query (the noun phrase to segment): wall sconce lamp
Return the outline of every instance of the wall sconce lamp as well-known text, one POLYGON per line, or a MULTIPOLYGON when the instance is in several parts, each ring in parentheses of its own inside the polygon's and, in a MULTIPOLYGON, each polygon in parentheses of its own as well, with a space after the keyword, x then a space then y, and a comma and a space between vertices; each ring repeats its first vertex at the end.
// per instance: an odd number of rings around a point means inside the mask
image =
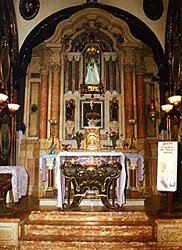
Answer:
POLYGON ((169 140, 170 142, 171 138, 171 126, 170 117, 170 113, 173 108, 173 105, 171 104, 166 104, 161 106, 162 109, 167 115, 166 121, 167 125, 167 140, 169 140))
POLYGON ((179 131, 178 135, 179 141, 181 141, 182 125, 182 96, 178 95, 175 95, 168 98, 169 103, 161 106, 162 110, 166 113, 167 117, 167 121, 166 119, 167 125, 167 140, 171 140, 171 119, 170 117, 173 109, 176 109, 179 114, 179 131))
POLYGON ((10 113, 15 113, 20 107, 20 105, 15 103, 8 103, 8 109, 10 113))
POLYGON ((155 101, 153 100, 152 99, 149 105, 148 111, 148 115, 149 119, 151 119, 154 123, 159 117, 159 112, 156 110, 155 101))
POLYGON ((0 93, 0 113, 5 106, 7 99, 9 98, 6 94, 0 93))
POLYGON ((175 106, 177 106, 181 104, 182 97, 179 95, 175 95, 168 98, 168 99, 170 103, 171 104, 175 106))
POLYGON ((8 95, 4 94, 5 93, 0 93, 0 113, 1 111, 2 113, 3 109, 8 108, 8 111, 10 114, 14 113, 19 109, 20 105, 15 103, 8 103, 8 99, 9 99, 8 95))

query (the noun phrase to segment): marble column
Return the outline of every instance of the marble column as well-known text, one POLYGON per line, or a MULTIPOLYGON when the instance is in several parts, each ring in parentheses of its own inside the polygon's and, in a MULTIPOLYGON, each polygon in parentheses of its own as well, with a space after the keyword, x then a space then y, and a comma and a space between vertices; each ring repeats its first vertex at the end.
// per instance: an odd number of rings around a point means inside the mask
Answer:
POLYGON ((70 53, 68 55, 68 91, 72 91, 73 83, 72 79, 72 75, 73 61, 72 63, 73 59, 73 55, 74 54, 70 53))
POLYGON ((80 61, 81 53, 75 52, 77 53, 72 54, 74 55, 75 65, 75 90, 78 91, 79 89, 79 83, 80 73, 79 69, 80 65, 80 61))
POLYGON ((65 88, 64 84, 65 80, 64 77, 64 73, 63 73, 65 69, 64 66, 65 68, 64 59, 64 54, 61 54, 60 59, 61 74, 60 77, 60 100, 59 117, 59 124, 61 124, 61 126, 59 128, 59 142, 61 146, 63 139, 64 130, 65 124, 63 127, 64 121, 64 104, 65 106, 64 101, 64 88, 65 88))
POLYGON ((106 83, 106 90, 110 90, 110 82, 109 69, 109 65, 110 55, 108 56, 109 55, 105 55, 105 67, 106 77, 105 75, 106 83))
POLYGON ((75 64, 75 90, 78 91, 79 89, 79 61, 76 61, 75 64))
POLYGON ((40 97, 40 112, 39 117, 40 115, 39 132, 39 138, 41 139, 45 139, 47 136, 47 125, 48 113, 47 115, 48 109, 48 73, 47 68, 43 67, 41 73, 41 80, 40 97))
POLYGON ((112 66, 113 80, 113 90, 116 90, 116 61, 117 55, 112 55, 112 66))
POLYGON ((134 119, 134 109, 133 92, 133 65, 128 63, 124 65, 124 82, 125 100, 125 118, 126 122, 125 124, 126 138, 130 138, 131 136, 131 129, 129 124, 129 120, 132 119, 134 119))
POLYGON ((58 64, 53 64, 51 69, 52 71, 52 81, 51 98, 51 119, 56 119, 58 121, 54 128, 55 138, 58 138, 59 136, 59 109, 60 97, 59 93, 60 93, 59 89, 60 85, 60 65, 58 64))
POLYGON ((143 69, 142 65, 136 67, 136 95, 137 113, 137 131, 138 139, 145 139, 145 109, 144 92, 144 82, 143 69))

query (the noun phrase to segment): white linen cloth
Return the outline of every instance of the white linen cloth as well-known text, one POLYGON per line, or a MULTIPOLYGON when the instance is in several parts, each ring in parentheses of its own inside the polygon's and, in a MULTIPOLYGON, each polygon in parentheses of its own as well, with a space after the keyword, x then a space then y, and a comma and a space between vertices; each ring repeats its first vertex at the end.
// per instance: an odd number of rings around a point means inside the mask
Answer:
POLYGON ((118 157, 120 158, 120 162, 122 166, 122 170, 120 176, 117 180, 117 202, 120 206, 125 203, 125 197, 124 192, 126 181, 126 174, 125 161, 125 157, 123 153, 117 152, 107 152, 109 151, 103 152, 94 151, 86 152, 80 152, 82 151, 77 152, 73 152, 69 151, 71 152, 59 152, 56 158, 56 172, 57 188, 58 192, 57 203, 57 207, 62 208, 63 208, 64 199, 65 193, 65 179, 61 174, 60 167, 61 165, 67 157, 74 157, 95 156, 99 157, 97 156, 105 157, 103 156, 110 157, 118 157))
POLYGON ((12 184, 12 190, 14 201, 14 202, 18 202, 21 197, 26 195, 27 194, 28 186, 28 175, 24 167, 22 166, 0 166, 0 173, 4 173, 4 174, 8 173, 12 174, 12 180, 11 178, 12 184))
POLYGON ((46 159, 50 159, 51 158, 56 159, 57 154, 43 154, 39 159, 39 167, 41 175, 42 182, 46 182, 48 179, 48 169, 46 165, 46 159))
POLYGON ((137 177, 137 181, 143 181, 144 179, 144 159, 142 155, 140 154, 126 153, 124 154, 126 158, 130 160, 131 164, 132 166, 133 164, 133 168, 136 169, 136 167, 138 168, 137 177))

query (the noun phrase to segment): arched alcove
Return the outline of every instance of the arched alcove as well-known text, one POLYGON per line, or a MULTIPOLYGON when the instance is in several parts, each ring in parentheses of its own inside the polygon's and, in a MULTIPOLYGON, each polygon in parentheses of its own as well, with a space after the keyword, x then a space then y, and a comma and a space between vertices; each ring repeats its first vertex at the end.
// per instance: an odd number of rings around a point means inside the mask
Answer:
MULTIPOLYGON (((26 141, 30 143, 34 149, 39 147, 39 153, 49 151, 53 135, 57 150, 61 150, 63 144, 69 144, 72 148, 76 148, 76 143, 72 138, 76 132, 84 132, 85 128, 89 127, 89 119, 90 112, 97 116, 97 124, 93 124, 100 129, 100 145, 101 149, 106 149, 112 146, 108 134, 113 131, 122 135, 117 143, 117 148, 129 150, 129 146, 131 143, 131 136, 134 136, 134 142, 136 149, 145 151, 144 145, 147 139, 153 139, 158 136, 157 129, 158 124, 150 120, 148 116, 148 107, 153 98, 157 109, 159 109, 160 102, 158 94, 158 85, 150 79, 157 74, 159 69, 154 57, 152 49, 138 37, 138 39, 133 35, 127 22, 121 16, 113 15, 105 9, 101 8, 85 8, 75 12, 67 18, 62 17, 49 34, 40 35, 44 27, 37 32, 30 34, 29 47, 28 46, 28 37, 21 49, 21 53, 20 62, 23 67, 28 65, 26 78, 25 105, 24 120, 27 126, 26 137, 26 141), (97 48, 100 52, 100 78, 103 85, 104 93, 94 92, 95 93, 81 92, 81 88, 87 74, 84 52, 88 49, 97 48), (136 119, 136 124, 131 133, 131 126, 129 123, 132 119, 136 119), (31 55, 30 60, 26 60, 26 55, 31 55), (34 36, 35 41, 31 40, 34 36)), ((84 144, 82 141, 82 146, 84 149, 84 144)), ((150 179, 147 184, 150 185, 150 179)))

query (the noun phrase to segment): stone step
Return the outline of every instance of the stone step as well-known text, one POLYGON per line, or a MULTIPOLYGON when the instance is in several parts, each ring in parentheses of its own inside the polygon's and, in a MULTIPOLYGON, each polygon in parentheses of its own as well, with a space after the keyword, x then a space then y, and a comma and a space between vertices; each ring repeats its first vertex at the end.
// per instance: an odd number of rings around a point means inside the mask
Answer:
POLYGON ((149 218, 144 211, 128 211, 108 212, 96 212, 72 211, 57 211, 53 210, 49 211, 48 210, 45 210, 41 211, 32 211, 30 215, 29 216, 29 220, 33 221, 37 221, 43 220, 46 224, 46 221, 97 221, 136 221, 147 221, 150 219, 149 218))
POLYGON ((100 222, 88 223, 82 223, 76 222, 78 223, 66 222, 68 223, 57 224, 59 223, 47 224, 40 223, 24 224, 22 231, 22 235, 29 236, 35 236, 39 237, 40 235, 49 236, 57 235, 60 236, 71 236, 69 237, 77 236, 88 237, 91 235, 95 235, 98 237, 112 237, 114 238, 119 237, 119 238, 123 237, 127 240, 138 241, 142 241, 151 240, 154 234, 152 225, 145 222, 141 223, 129 223, 119 222, 109 223, 105 222, 98 223, 100 222))
MULTIPOLYGON (((90 249, 95 250, 107 250, 111 249, 120 250, 124 249, 131 250, 156 250, 156 242, 152 241, 146 242, 131 241, 133 242, 128 241, 120 240, 115 240, 111 237, 110 239, 108 236, 106 241, 106 237, 102 238, 98 237, 95 236, 89 239, 82 238, 73 236, 75 237, 64 237, 64 239, 54 237, 54 238, 42 239, 36 240, 38 239, 30 239, 29 237, 29 240, 23 239, 20 240, 20 250, 35 250, 33 249, 40 250, 86 250, 90 249)), ((162 250, 166 250, 166 248, 159 248, 162 250)))
POLYGON ((181 250, 182 248, 181 247, 169 246, 161 246, 155 242, 95 242, 75 241, 42 241, 32 240, 28 241, 24 240, 26 241, 20 241, 20 246, 19 250, 71 250, 90 250, 88 249, 97 250, 126 250, 177 250, 181 250))
POLYGON ((78 249, 82 250, 91 249, 107 250, 112 249, 143 250, 156 249, 155 227, 150 222, 149 218, 144 211, 130 211, 106 212, 62 211, 47 211, 32 211, 29 216, 28 219, 24 220, 21 226, 20 250, 29 250, 33 249, 50 250, 54 249, 55 250, 74 250, 78 249))

